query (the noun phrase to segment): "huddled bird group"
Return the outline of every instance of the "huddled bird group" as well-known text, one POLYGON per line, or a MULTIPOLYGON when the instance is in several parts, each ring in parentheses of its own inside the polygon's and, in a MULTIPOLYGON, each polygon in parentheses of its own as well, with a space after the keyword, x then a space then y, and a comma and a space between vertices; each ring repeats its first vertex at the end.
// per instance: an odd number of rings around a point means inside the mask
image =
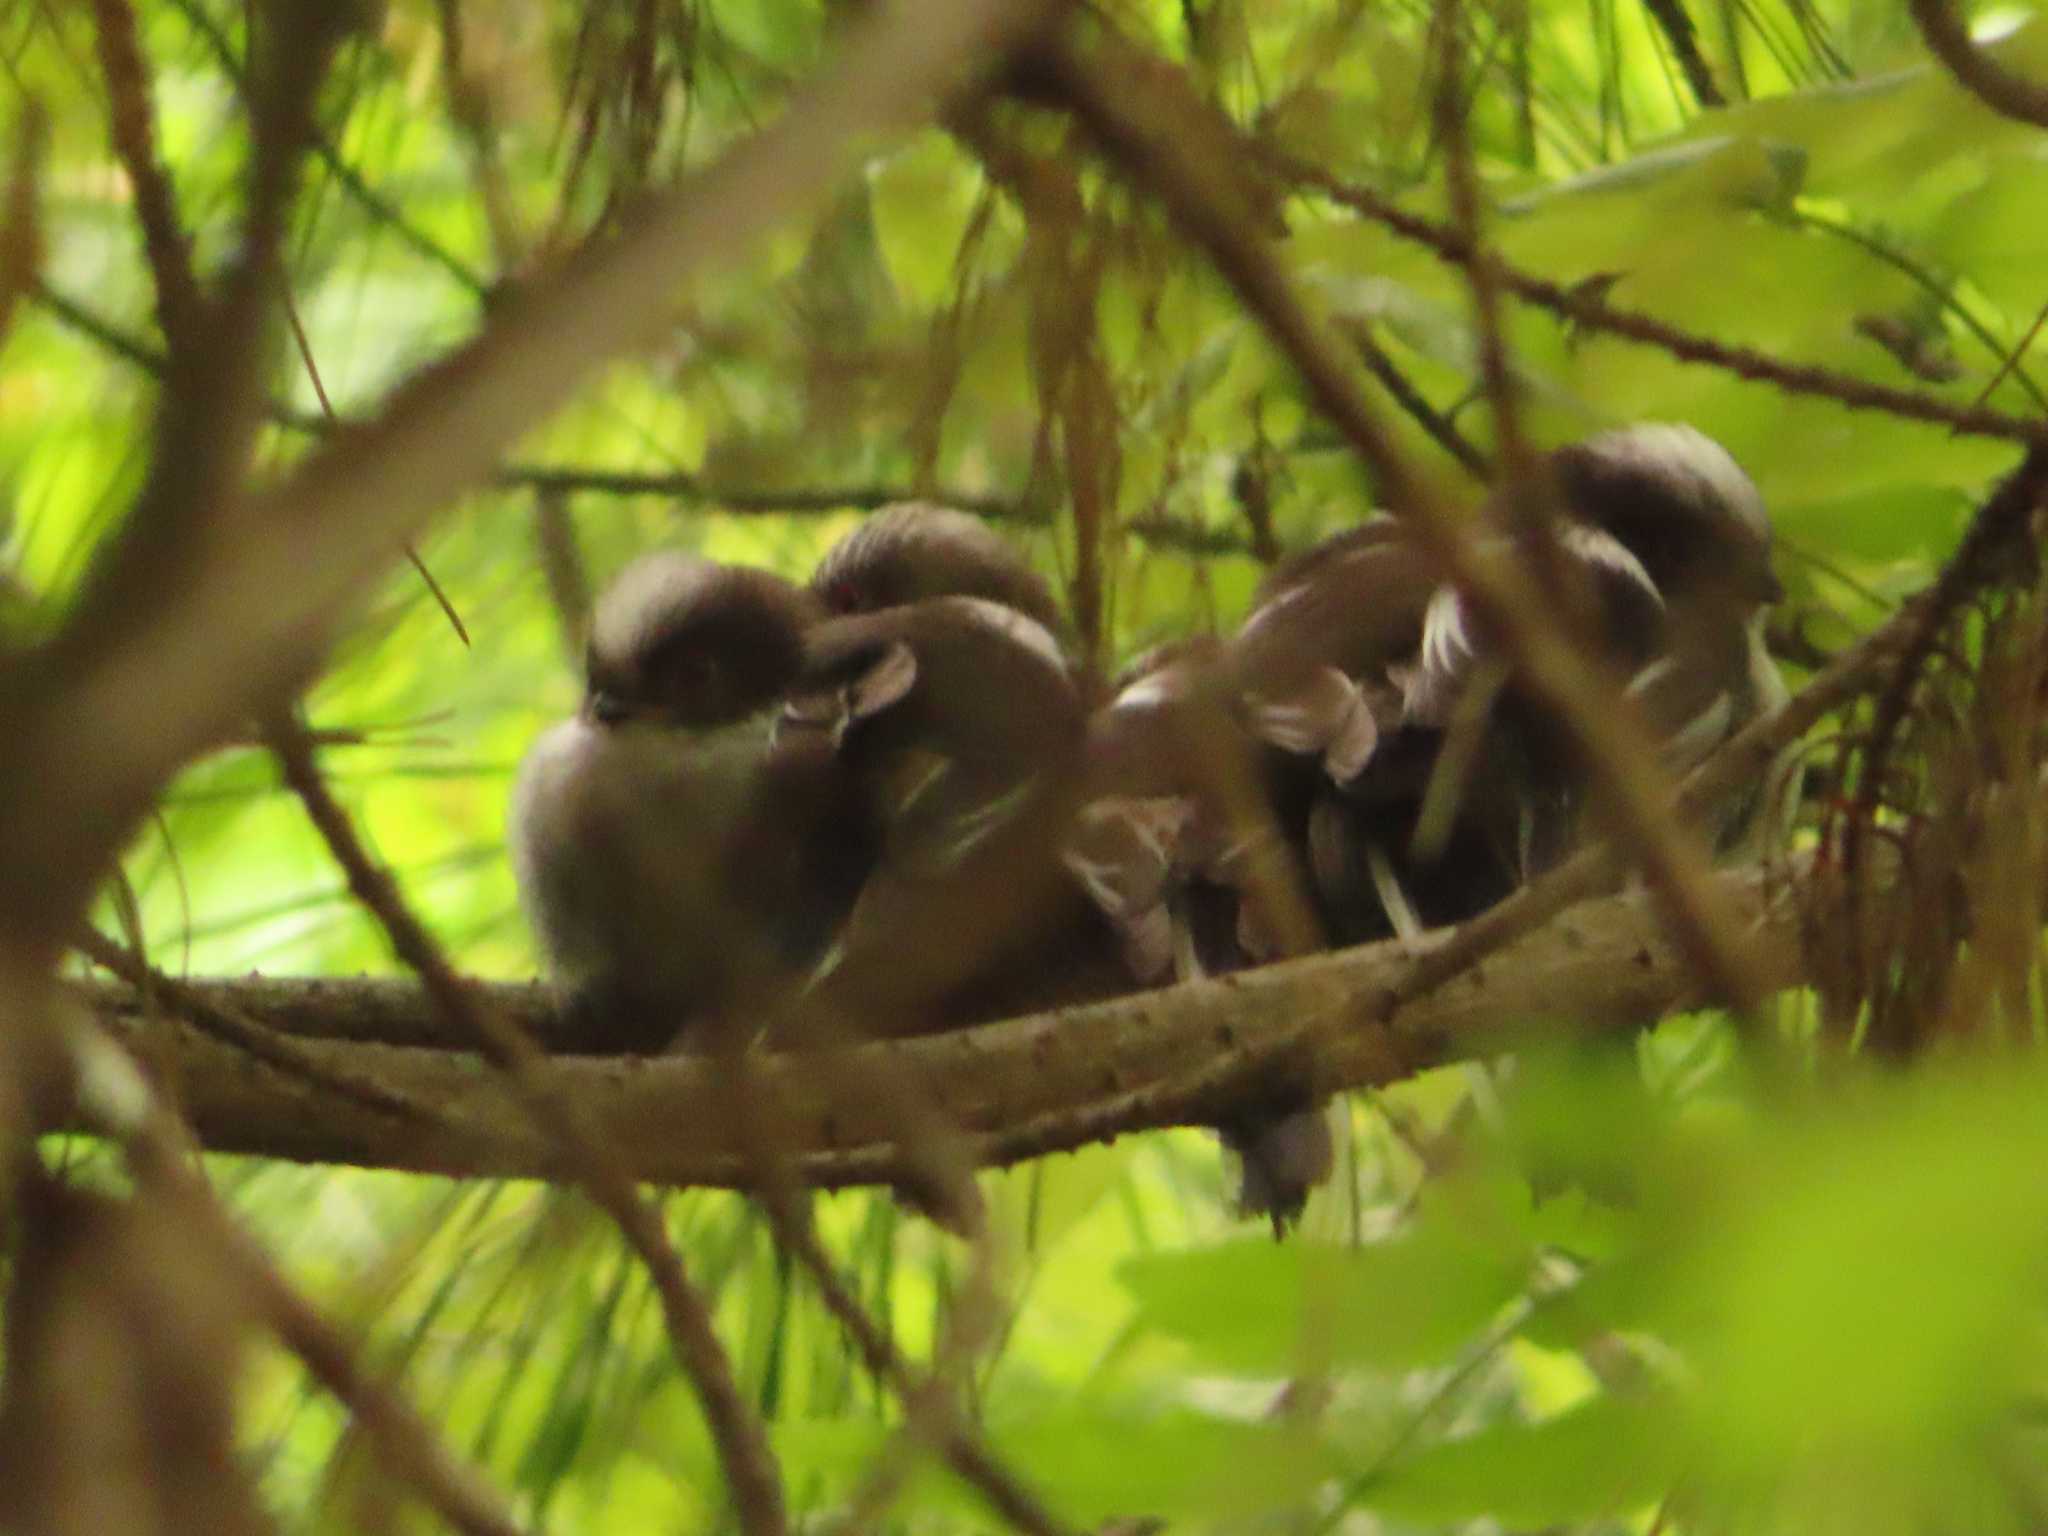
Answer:
MULTIPOLYGON (((1392 517, 1373 516, 1274 566, 1235 634, 1181 639, 1142 655, 1105 689, 1074 665, 1053 593, 1009 542, 966 512, 908 502, 875 513, 827 554, 807 585, 678 552, 653 553, 625 569, 596 605, 581 710, 535 742, 515 789, 509 841, 520 888, 582 1051, 799 1047, 932 1032, 1465 920, 1560 860, 1590 834, 1587 776, 1570 736, 1523 688, 1495 640, 1392 517)), ((1526 540, 1545 591, 1681 772, 1784 695, 1761 633, 1776 587, 1767 517, 1755 485, 1720 445, 1684 425, 1642 425, 1556 449, 1539 465, 1546 490, 1496 488, 1485 536, 1526 540)), ((1322 1109, 1282 1083, 1220 1131, 1243 1160, 1242 1207, 1282 1224, 1329 1171, 1330 1139, 1322 1109)), ((1711 835, 1726 851, 1771 820, 1761 785, 1714 809, 1711 835)))

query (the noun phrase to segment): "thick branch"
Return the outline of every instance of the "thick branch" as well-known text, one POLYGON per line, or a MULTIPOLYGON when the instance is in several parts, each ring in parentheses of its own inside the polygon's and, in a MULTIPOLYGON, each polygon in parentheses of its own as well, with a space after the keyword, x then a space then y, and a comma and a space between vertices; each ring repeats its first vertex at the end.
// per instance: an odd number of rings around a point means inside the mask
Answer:
MULTIPOLYGON (((761 1056, 749 1087, 776 1099, 791 1170, 806 1182, 831 1187, 915 1177, 893 1101, 843 1090, 883 1072, 920 1087, 954 1116, 977 1163, 999 1166, 1140 1130, 1203 1122, 1275 1076, 1318 1092, 1387 1083, 1444 1062, 1494 1054, 1521 1041, 1527 1022, 1571 1019, 1587 1030, 1630 1027, 1702 1002, 1694 973, 1637 895, 1592 901, 1380 1023, 1383 1002, 1415 960, 1399 943, 1378 944, 1076 1009, 922 1039, 865 1045, 861 1072, 786 1053, 761 1056)), ((307 1046, 440 1112, 448 1129, 424 1133, 257 1062, 208 1036, 179 1028, 182 1102, 203 1143, 214 1150, 465 1175, 557 1176, 565 1171, 556 1145, 533 1127, 512 1089, 467 1053, 310 1039, 307 1046)), ((748 1185, 750 1160, 733 1133, 723 1069, 706 1058, 611 1059, 571 1057, 555 1063, 559 1083, 605 1131, 619 1162, 641 1178, 673 1184, 748 1185)), ((377 1027, 429 1039, 435 1026, 418 990, 386 982, 254 982, 194 984, 282 1027, 331 1037, 377 1027)), ((1798 917, 1784 879, 1750 871, 1716 879, 1753 934, 1751 980, 1760 995, 1801 981, 1798 917)), ((81 990, 108 1023, 133 1029, 141 1013, 128 989, 94 984, 81 990)), ((533 1019, 543 999, 532 986, 495 987, 492 1002, 510 1015, 533 1019)))

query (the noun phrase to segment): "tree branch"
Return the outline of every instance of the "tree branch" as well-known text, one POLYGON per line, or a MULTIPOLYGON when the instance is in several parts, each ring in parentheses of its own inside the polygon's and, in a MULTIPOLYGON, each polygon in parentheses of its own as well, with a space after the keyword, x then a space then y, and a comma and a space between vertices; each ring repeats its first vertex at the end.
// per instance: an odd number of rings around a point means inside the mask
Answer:
MULTIPOLYGON (((891 1099, 845 1091, 845 1081, 893 1077, 948 1107, 976 1164, 1001 1166, 1141 1130, 1213 1123, 1221 1108, 1283 1076, 1322 1093, 1396 1081, 1440 1063, 1495 1054, 1529 1038, 1522 1025, 1567 1019, 1590 1031, 1634 1027, 1704 1001, 1697 979, 1638 893, 1590 902, 1384 1019, 1385 1003, 1411 968, 1454 936, 1433 934, 1412 949, 1391 941, 1065 1011, 923 1038, 861 1045, 857 1074, 784 1052, 759 1056, 751 1080, 777 1111, 778 1150, 802 1182, 827 1187, 914 1180, 924 1173, 891 1099)), ((534 1127, 516 1091, 463 1052, 339 1040, 367 1026, 424 1040, 436 1030, 419 989, 394 982, 190 982, 193 993, 303 1036, 307 1051, 392 1087, 436 1115, 435 1129, 405 1128, 183 1025, 159 1025, 175 1043, 184 1107, 203 1144, 213 1150, 461 1175, 559 1177, 568 1172, 558 1143, 534 1127)), ((637 1178, 671 1184, 752 1187, 753 1163, 732 1128, 730 1071, 709 1057, 557 1058, 555 1082, 605 1132, 614 1158, 637 1178)), ((1803 976, 1795 882, 1778 870, 1717 875, 1717 888, 1750 932, 1751 981, 1760 994, 1799 984, 1803 976)), ((108 1024, 133 1031, 144 1016, 130 989, 95 983, 78 990, 108 1024)), ((545 993, 529 985, 479 987, 490 1006, 521 1022, 545 1015, 545 993)))
POLYGON ((1705 108, 1719 107, 1726 103, 1700 47, 1696 30, 1681 0, 1645 0, 1644 7, 1659 28, 1678 62, 1699 105, 1705 108))

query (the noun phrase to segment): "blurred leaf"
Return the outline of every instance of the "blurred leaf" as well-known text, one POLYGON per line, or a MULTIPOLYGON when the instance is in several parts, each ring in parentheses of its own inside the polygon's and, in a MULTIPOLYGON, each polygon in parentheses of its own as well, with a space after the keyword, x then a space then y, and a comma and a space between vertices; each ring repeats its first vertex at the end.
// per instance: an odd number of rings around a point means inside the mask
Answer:
POLYGON ((1117 1273, 1138 1302, 1143 1325, 1179 1340, 1204 1364, 1238 1373, 1279 1376, 1336 1365, 1395 1369, 1438 1361, 1479 1330, 1518 1292, 1527 1272, 1520 1249, 1492 1247, 1491 1235, 1458 1231, 1447 1221, 1423 1223, 1391 1239, 1355 1250, 1317 1245, 1298 1239, 1282 1245, 1253 1239, 1207 1249, 1133 1257, 1117 1273))
POLYGON ((1240 1423, 1181 1410, 1145 1411, 1064 1404, 1057 1413, 1029 1423, 1005 1423, 997 1428, 996 1445, 1057 1508, 1087 1523, 1132 1516, 1210 1521, 1238 1519, 1298 1502, 1339 1470, 1333 1454, 1305 1429, 1283 1423, 1240 1423))
POLYGON ((1418 1452, 1373 1478, 1360 1493, 1361 1502, 1380 1513, 1399 1520, 1444 1524, 1486 1518, 1510 1527, 1540 1527, 1622 1517, 1658 1502, 1679 1478, 1687 1458, 1672 1404, 1658 1400, 1624 1401, 1606 1397, 1534 1425, 1504 1424, 1418 1452))
POLYGON ((872 172, 867 186, 875 236, 891 279, 905 302, 920 311, 937 308, 950 289, 960 244, 969 226, 980 191, 980 178, 943 136, 928 133, 913 140, 872 172))
POLYGON ((1874 1471, 1902 1454, 1979 1428, 2014 1389, 2048 1271, 2048 1184, 2036 1176, 2048 1149, 2043 1083, 2036 1073, 2001 1076, 1929 1074, 1913 1081, 1869 1082, 1847 1102, 1745 1142, 1672 1237, 1673 1314, 1696 1339, 1708 1421, 1718 1447, 1735 1461, 1773 1462, 1798 1448, 1854 1458, 1874 1471))

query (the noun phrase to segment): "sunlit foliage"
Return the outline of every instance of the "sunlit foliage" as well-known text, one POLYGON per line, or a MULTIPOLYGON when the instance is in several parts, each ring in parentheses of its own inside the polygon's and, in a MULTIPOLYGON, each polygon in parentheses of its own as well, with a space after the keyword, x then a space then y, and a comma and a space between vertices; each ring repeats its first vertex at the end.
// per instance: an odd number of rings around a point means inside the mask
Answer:
MULTIPOLYGON (((2042 1449, 2048 1130, 2036 1063, 1935 1060, 1880 1079, 1810 1038, 1810 1009, 1788 1001, 1779 1020, 1690 1019, 1579 1054, 1449 1070, 1350 1103, 1339 1177, 1284 1246, 1230 1217, 1213 1142, 1192 1132, 1128 1141, 985 1178, 1012 1304, 965 1392, 998 1451, 1077 1529, 1154 1516, 1181 1530, 2028 1531, 2048 1516, 2042 1449)), ((647 316, 644 348, 528 441, 418 549, 469 632, 466 645, 412 569, 396 567, 304 701, 333 784, 465 970, 521 977, 536 965, 501 851, 508 775, 535 730, 574 706, 575 650, 548 595, 547 527, 563 512, 591 581, 663 542, 798 573, 870 504, 916 492, 987 510, 1061 580, 1103 660, 1242 615, 1260 559, 1362 517, 1375 489, 1256 324, 1149 201, 1106 172, 1067 119, 1016 104, 878 147, 828 210, 647 316)), ((1725 105, 1704 109, 1654 5, 1632 0, 1508 0, 1467 7, 1459 48, 1491 238, 1505 261, 1726 344, 1947 400, 2042 415, 2034 312, 2048 300, 2043 130, 1994 116, 1940 70, 1892 0, 1692 0, 1699 49, 1725 105)), ((623 6, 392 0, 339 56, 285 253, 304 345, 276 356, 266 459, 279 466, 478 325, 504 293, 766 119, 833 44, 840 7, 729 0, 623 6)), ((216 1160, 210 1170, 293 1276, 361 1334, 435 1421, 547 1530, 711 1529, 732 1517, 695 1400, 669 1354, 648 1282, 609 1227, 565 1192, 216 1160)), ((41 115, 41 275, 0 350, 0 625, 49 625, 145 470, 163 351, 127 184, 110 152, 89 7, 30 2, 0 10, 0 144, 41 115)), ((1771 387, 1511 303, 1505 318, 1529 434, 1548 444, 1623 420, 1685 419, 1723 441, 1760 483, 1781 533, 1785 650, 1794 679, 1927 582, 2016 446, 1771 387)), ((1122 1, 1102 8, 1263 145, 1435 217, 1446 207, 1428 4, 1122 1)), ((254 739, 186 771, 125 864, 151 958, 173 973, 388 971, 394 964, 254 739)), ((782 1457, 792 1509, 822 1516, 855 1495, 900 1418, 742 1200, 699 1190, 669 1199, 669 1223, 782 1457)), ((1491 446, 1462 271, 1325 196, 1274 197, 1281 251, 1320 303, 1481 450, 1491 446)), ((202 269, 231 254, 241 218, 248 7, 225 0, 137 0, 158 143, 202 269)), ((281 1352, 263 1357, 245 1389, 248 1452, 286 1529, 349 1530, 373 1496, 345 1415, 281 1352)), ((960 1247, 880 1194, 820 1197, 820 1232, 907 1350, 932 1346, 963 1277, 960 1247)), ((994 1528, 977 1496, 923 1462, 885 1519, 900 1529, 994 1528)), ((2001 62, 2048 79, 2048 24, 2015 7, 2001 62)), ((1467 494, 1479 488, 1412 417, 1391 413, 1404 447, 1467 494)))

